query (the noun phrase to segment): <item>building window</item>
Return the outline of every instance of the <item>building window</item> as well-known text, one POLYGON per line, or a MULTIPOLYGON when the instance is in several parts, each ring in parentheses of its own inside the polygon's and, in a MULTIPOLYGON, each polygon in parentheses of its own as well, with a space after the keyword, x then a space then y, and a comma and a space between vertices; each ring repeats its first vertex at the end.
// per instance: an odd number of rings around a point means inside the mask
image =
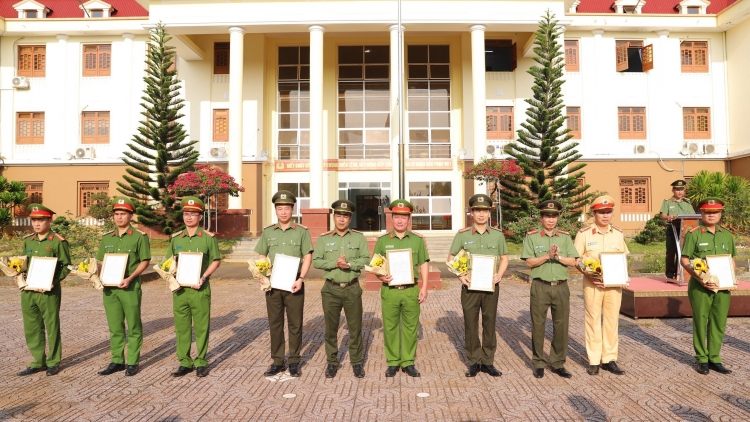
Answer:
POLYGON ((281 160, 309 159, 310 113, 309 52, 309 46, 301 47, 279 47, 278 72, 278 157, 281 160))
POLYGON ((653 45, 644 46, 643 41, 623 40, 616 40, 616 70, 619 72, 644 72, 653 69, 653 45))
POLYGON ((32 203, 43 203, 43 182, 23 182, 26 187, 25 193, 29 197, 23 204, 18 206, 14 208, 14 217, 29 217, 29 211, 26 207, 32 203))
POLYGON ((212 209, 223 210, 228 209, 229 194, 225 192, 226 193, 221 193, 217 195, 216 196, 216 203, 212 203, 212 209))
POLYGON ((579 72, 579 49, 577 40, 565 40, 565 68, 567 72, 579 72))
POLYGON ((229 74, 230 43, 226 42, 215 42, 214 45, 214 67, 213 74, 229 74))
POLYGON ((700 14, 700 10, 701 8, 697 6, 688 6, 687 9, 687 14, 700 14))
POLYGON ((90 17, 95 18, 103 18, 104 16, 104 11, 101 9, 94 9, 96 10, 91 10, 89 11, 90 15, 90 17))
POLYGON ((450 158, 451 145, 450 122, 450 73, 449 46, 439 45, 413 45, 408 47, 408 82, 407 93, 408 97, 409 153, 409 158, 450 158))
POLYGON ((699 72, 708 72, 708 49, 707 42, 703 41, 685 41, 681 43, 681 64, 682 72, 688 73, 699 72))
POLYGON ((286 190, 292 193, 297 198, 297 202, 293 209, 293 220, 300 224, 302 218, 301 209, 305 209, 310 208, 310 183, 278 183, 278 190, 286 190))
POLYGON ((683 108, 683 119, 684 139, 710 139, 711 135, 710 128, 710 108, 683 108))
POLYGON ((19 46, 18 53, 18 67, 17 72, 18 76, 37 77, 44 77, 46 70, 46 46, 19 46))
POLYGON ((29 19, 38 17, 38 11, 34 10, 29 10, 25 11, 25 18, 29 18, 29 19))
POLYGON ((649 197, 650 195, 649 178, 619 178, 620 192, 620 200, 621 204, 620 209, 621 212, 649 212, 649 197))
POLYGON ((343 159, 357 159, 390 158, 390 85, 389 78, 390 46, 339 46, 338 51, 338 103, 338 158, 343 159))
POLYGON ((568 134, 572 136, 572 139, 581 139, 581 122, 580 107, 566 107, 567 121, 567 126, 570 130, 568 134))
POLYGON ((409 201, 413 204, 414 208, 412 215, 412 226, 414 230, 452 230, 451 205, 451 182, 409 182, 409 201))
POLYGON ((214 109, 213 112, 213 142, 228 142, 228 109, 214 109))
POLYGON ((82 112, 82 144, 106 144, 110 142, 110 112, 82 112))
POLYGON ((79 214, 77 215, 83 216, 87 215, 88 210, 94 202, 91 198, 92 195, 99 193, 109 193, 109 183, 105 182, 81 182, 79 185, 79 214))
POLYGON ((84 52, 83 69, 83 76, 111 76, 111 45, 107 44, 105 45, 83 45, 84 52))
POLYGON ((517 67, 517 49, 516 44, 511 41, 513 40, 485 40, 485 67, 487 72, 509 72, 514 71, 517 67))
POLYGON ((645 108, 641 107, 618 107, 618 123, 619 139, 646 139, 646 126, 645 121, 646 119, 645 108))
POLYGON ((16 144, 44 144, 44 130, 45 124, 44 117, 44 113, 30 112, 26 112, 24 113, 17 113, 17 125, 16 144))
POLYGON ((504 140, 510 140, 514 139, 513 107, 486 107, 486 139, 491 140, 495 139, 504 140))

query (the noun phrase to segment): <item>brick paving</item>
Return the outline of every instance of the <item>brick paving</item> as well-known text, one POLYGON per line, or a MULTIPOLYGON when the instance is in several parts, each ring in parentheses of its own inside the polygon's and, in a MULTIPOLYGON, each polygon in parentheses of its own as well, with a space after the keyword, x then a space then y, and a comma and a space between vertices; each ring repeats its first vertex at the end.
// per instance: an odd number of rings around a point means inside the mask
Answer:
MULTIPOLYGON (((283 382, 270 382, 261 375, 270 363, 268 326, 263 296, 256 284, 236 279, 216 279, 212 281, 212 328, 209 348, 210 376, 200 379, 193 374, 176 379, 168 375, 177 367, 170 295, 162 282, 145 283, 143 304, 144 342, 140 375, 125 378, 123 371, 107 377, 95 374, 109 363, 108 334, 100 293, 84 285, 64 287, 62 317, 63 341, 62 373, 52 378, 39 373, 28 377, 14 376, 31 361, 23 337, 19 295, 13 287, 0 286, 0 420, 64 420, 87 421, 125 420, 172 421, 222 420, 441 421, 514 420, 676 420, 750 420, 750 383, 746 364, 750 350, 750 318, 730 318, 722 357, 734 374, 701 376, 692 370, 691 319, 641 320, 620 317, 620 366, 628 372, 621 378, 605 372, 596 377, 586 375, 581 284, 572 282, 570 344, 567 368, 574 374, 568 381, 547 371, 543 379, 532 378, 530 356, 529 285, 512 279, 503 280, 497 320, 498 347, 495 364, 504 374, 498 380, 482 374, 472 379, 464 377, 463 325, 458 282, 447 278, 441 291, 432 291, 422 310, 417 366, 423 377, 414 380, 402 373, 391 379, 384 378, 385 367, 379 293, 364 292, 366 368, 367 376, 362 380, 354 378, 346 356, 335 380, 324 379, 323 321, 320 297, 321 280, 307 281, 303 346, 303 377, 283 382), (428 398, 417 397, 417 393, 430 393, 428 398)), ((348 338, 344 323, 340 335, 340 354, 346 353, 348 338)))

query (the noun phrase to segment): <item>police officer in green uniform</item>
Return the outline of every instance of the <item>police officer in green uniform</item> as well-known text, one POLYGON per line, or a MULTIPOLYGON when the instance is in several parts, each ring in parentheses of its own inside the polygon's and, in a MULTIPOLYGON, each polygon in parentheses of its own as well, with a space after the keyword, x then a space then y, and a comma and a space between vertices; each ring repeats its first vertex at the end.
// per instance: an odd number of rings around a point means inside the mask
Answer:
POLYGON ((677 278, 678 262, 678 248, 675 233, 679 234, 681 229, 679 220, 675 221, 676 216, 682 214, 693 214, 695 211, 689 201, 685 196, 685 190, 687 183, 683 180, 676 180, 671 184, 673 193, 673 196, 664 200, 660 210, 660 218, 669 223, 666 228, 666 270, 665 274, 667 278, 673 279, 677 278))
POLYGON ((113 200, 113 218, 117 228, 104 234, 98 250, 97 261, 103 262, 105 255, 111 253, 128 255, 125 277, 119 286, 103 286, 103 301, 110 333, 110 348, 112 355, 111 363, 103 370, 98 373, 102 376, 125 370, 125 376, 132 376, 138 373, 142 339, 141 302, 142 295, 140 274, 148 267, 151 257, 149 237, 145 233, 131 226, 131 221, 135 212, 135 205, 130 198, 116 197, 113 200), (124 357, 126 334, 125 324, 126 320, 128 349, 127 366, 124 357))
POLYGON ((493 202, 489 196, 482 194, 476 194, 469 199, 469 205, 474 224, 459 231, 455 236, 449 251, 448 262, 463 249, 471 254, 499 256, 499 268, 493 279, 495 284, 494 293, 468 290, 470 282, 469 278, 461 275, 459 279, 462 283, 461 298, 465 327, 465 350, 469 364, 468 371, 464 374, 468 377, 474 377, 481 371, 495 377, 503 375, 494 366, 494 357, 497 345, 495 327, 499 289, 498 285, 508 265, 508 255, 507 244, 501 230, 493 229, 489 224, 490 210, 493 202), (483 337, 481 343, 478 335, 479 319, 480 311, 482 316, 483 337))
POLYGON ((57 265, 53 278, 53 286, 49 292, 32 290, 25 290, 21 292, 21 302, 25 339, 34 360, 27 369, 18 373, 19 377, 45 371, 48 376, 58 375, 62 352, 59 311, 61 302, 61 289, 60 282, 67 276, 70 271, 67 267, 71 262, 68 242, 60 235, 51 231, 51 223, 54 212, 48 208, 38 203, 33 203, 26 206, 29 211, 34 232, 24 238, 24 253, 27 257, 27 261, 30 266, 32 257, 58 257, 57 265), (49 353, 45 355, 46 343, 49 343, 49 353))
POLYGON ((570 291, 567 283, 569 275, 567 266, 575 266, 579 255, 568 232, 556 229, 562 206, 557 200, 542 201, 538 206, 541 216, 541 226, 528 232, 524 240, 521 258, 531 270, 530 312, 532 327, 532 360, 535 378, 542 378, 547 364, 544 353, 545 327, 548 309, 551 309, 553 328, 553 336, 550 349, 550 365, 555 373, 564 378, 573 377, 565 368, 568 343, 568 333, 570 306, 570 291))
POLYGON ((682 251, 681 264, 691 276, 688 285, 688 293, 693 315, 693 344, 697 363, 696 370, 705 376, 711 370, 724 374, 733 372, 723 366, 720 351, 722 346, 730 303, 730 291, 726 290, 713 291, 717 286, 712 283, 704 282, 692 267, 692 260, 698 258, 704 259, 710 255, 727 255, 736 256, 735 243, 729 230, 719 225, 724 203, 718 198, 710 197, 700 201, 701 223, 686 234, 682 251))
POLYGON ((363 378, 365 374, 363 366, 363 344, 361 330, 363 313, 362 298, 362 290, 359 284, 360 271, 369 263, 369 252, 367 242, 363 234, 349 228, 353 213, 357 210, 353 203, 345 199, 339 199, 332 204, 335 229, 322 234, 317 240, 313 255, 313 267, 324 270, 323 277, 325 281, 321 293, 326 326, 325 343, 327 362, 325 373, 326 378, 334 378, 339 366, 337 337, 341 311, 343 307, 349 331, 349 355, 355 377, 363 378))
POLYGON ((420 306, 427 298, 428 263, 429 258, 423 237, 407 229, 413 208, 411 203, 402 199, 397 199, 390 204, 394 229, 378 238, 373 253, 386 257, 387 250, 411 249, 412 255, 414 284, 394 286, 387 285, 393 278, 389 276, 377 276, 383 283, 381 291, 384 342, 387 364, 386 377, 394 377, 399 369, 413 377, 420 377, 419 373, 414 365, 417 343, 420 306), (422 288, 418 288, 417 279, 422 279, 422 288))
POLYGON ((264 228, 255 250, 262 258, 268 257, 273 265, 276 253, 301 258, 297 278, 290 292, 273 288, 265 294, 271 339, 271 355, 273 362, 263 376, 273 376, 284 370, 285 345, 284 326, 284 316, 286 312, 289 335, 289 374, 293 377, 302 376, 300 367, 304 300, 304 280, 311 266, 313 246, 307 228, 292 221, 293 209, 297 198, 289 191, 279 190, 272 198, 278 222, 264 228))
POLYGON ((175 257, 179 269, 179 257, 182 252, 199 252, 203 254, 201 273, 199 281, 197 285, 181 288, 173 293, 173 309, 175 322, 176 342, 176 352, 180 365, 176 371, 171 374, 175 377, 181 377, 192 371, 195 366, 197 377, 204 377, 208 375, 208 363, 206 359, 209 338, 210 324, 211 292, 209 278, 219 266, 221 258, 217 240, 212 233, 205 230, 198 225, 203 218, 204 204, 198 197, 187 196, 181 200, 183 218, 186 228, 172 235, 166 258, 175 257), (197 353, 196 359, 191 359, 190 352, 194 328, 197 353))

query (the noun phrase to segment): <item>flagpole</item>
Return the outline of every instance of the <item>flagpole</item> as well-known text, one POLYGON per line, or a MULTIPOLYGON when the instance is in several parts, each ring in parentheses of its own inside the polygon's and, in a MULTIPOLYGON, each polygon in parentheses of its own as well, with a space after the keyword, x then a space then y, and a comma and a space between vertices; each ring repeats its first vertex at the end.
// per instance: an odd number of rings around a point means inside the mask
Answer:
POLYGON ((397 97, 398 115, 398 134, 399 174, 399 198, 406 199, 405 178, 405 148, 403 128, 403 103, 402 99, 403 91, 403 43, 403 36, 401 14, 401 0, 397 0, 398 10, 397 24, 398 36, 398 58, 397 62, 398 68, 398 93, 397 97))

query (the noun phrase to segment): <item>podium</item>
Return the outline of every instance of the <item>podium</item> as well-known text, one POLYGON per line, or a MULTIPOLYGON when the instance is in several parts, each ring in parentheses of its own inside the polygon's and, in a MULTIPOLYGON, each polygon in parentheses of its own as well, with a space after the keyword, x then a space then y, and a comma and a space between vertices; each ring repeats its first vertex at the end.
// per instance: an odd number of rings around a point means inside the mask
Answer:
POLYGON ((677 279, 673 281, 670 281, 682 286, 687 285, 690 275, 681 265, 681 255, 682 247, 684 244, 685 236, 688 231, 697 226, 701 218, 701 214, 680 214, 676 216, 675 220, 678 224, 671 223, 672 230, 676 231, 675 239, 677 243, 678 264, 677 279))

